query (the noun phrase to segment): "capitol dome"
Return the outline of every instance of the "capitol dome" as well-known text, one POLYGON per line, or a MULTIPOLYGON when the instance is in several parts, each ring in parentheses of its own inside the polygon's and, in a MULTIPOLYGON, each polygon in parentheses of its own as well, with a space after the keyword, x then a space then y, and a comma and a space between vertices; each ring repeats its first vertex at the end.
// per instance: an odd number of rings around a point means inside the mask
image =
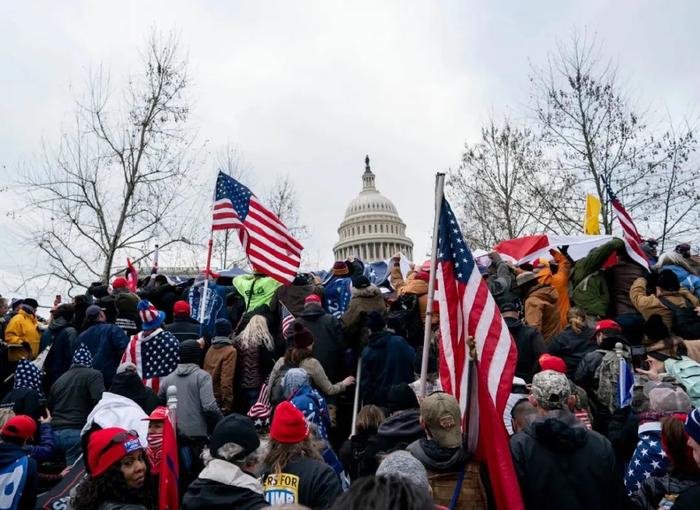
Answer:
POLYGON ((363 187, 359 195, 350 202, 346 209, 344 219, 338 228, 339 240, 333 248, 336 260, 345 260, 351 255, 368 262, 374 262, 388 259, 398 252, 402 253, 411 261, 413 244, 405 233, 406 226, 400 217, 394 204, 377 190, 375 186, 375 177, 370 168, 368 155, 365 159, 365 170, 362 176, 363 187))

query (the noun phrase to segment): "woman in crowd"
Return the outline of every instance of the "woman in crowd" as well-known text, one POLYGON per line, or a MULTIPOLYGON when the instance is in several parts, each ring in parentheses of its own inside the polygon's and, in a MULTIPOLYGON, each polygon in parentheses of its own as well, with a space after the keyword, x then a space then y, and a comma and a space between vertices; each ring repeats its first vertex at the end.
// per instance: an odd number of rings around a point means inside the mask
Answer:
POLYGON ((265 380, 273 364, 274 340, 268 329, 267 321, 263 315, 256 314, 252 316, 244 329, 235 337, 234 346, 237 352, 237 362, 235 371, 237 382, 235 386, 236 394, 234 401, 235 408, 245 414, 256 401, 261 385, 265 380))
POLYGON ((344 442, 339 451, 339 456, 351 480, 356 480, 359 476, 359 462, 364 456, 368 441, 376 434, 379 427, 386 417, 380 407, 372 405, 366 405, 361 408, 357 416, 356 423, 356 433, 349 439, 344 442))

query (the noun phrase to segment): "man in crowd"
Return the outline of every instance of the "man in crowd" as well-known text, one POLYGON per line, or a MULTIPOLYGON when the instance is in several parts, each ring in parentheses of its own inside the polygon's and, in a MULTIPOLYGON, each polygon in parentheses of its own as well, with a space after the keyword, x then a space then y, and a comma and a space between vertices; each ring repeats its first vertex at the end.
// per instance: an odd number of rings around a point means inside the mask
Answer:
POLYGON ((116 325, 106 322, 106 316, 103 310, 97 305, 90 305, 85 312, 85 318, 88 328, 79 335, 76 344, 85 344, 93 357, 93 363, 92 368, 101 371, 106 388, 110 386, 120 360, 129 340, 123 330, 116 325))

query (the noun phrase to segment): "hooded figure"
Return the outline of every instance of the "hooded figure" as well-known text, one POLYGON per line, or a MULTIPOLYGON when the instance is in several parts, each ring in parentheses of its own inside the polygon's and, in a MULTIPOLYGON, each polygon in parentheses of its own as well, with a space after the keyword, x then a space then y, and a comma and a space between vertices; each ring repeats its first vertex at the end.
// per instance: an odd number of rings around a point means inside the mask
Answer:
POLYGON ((14 376, 14 384, 13 388, 5 397, 2 402, 3 406, 9 406, 11 405, 16 415, 27 415, 38 421, 42 413, 39 400, 43 398, 42 385, 43 373, 31 362, 25 359, 18 361, 14 376))
POLYGON ((539 284, 536 273, 524 272, 517 276, 517 284, 523 295, 524 305, 524 315, 526 324, 537 329, 542 333, 545 343, 549 343, 552 337, 558 333, 560 329, 560 322, 558 304, 558 293, 552 286, 539 284))
POLYGON ((150 414, 159 406, 160 402, 156 394, 152 389, 145 386, 141 378, 136 371, 136 366, 126 362, 118 367, 117 372, 109 389, 111 393, 123 396, 132 400, 142 408, 145 413, 150 414))
POLYGON ((321 299, 315 294, 311 294, 306 298, 303 310, 297 317, 297 321, 304 325, 310 331, 314 338, 313 357, 317 359, 325 371, 330 380, 338 380, 342 375, 342 359, 345 346, 343 335, 343 326, 339 319, 328 313, 323 309, 321 299))
POLYGON ((344 333, 347 343, 351 345, 365 345, 367 340, 366 323, 366 318, 369 312, 375 311, 383 314, 386 310, 385 302, 380 289, 376 285, 372 285, 365 276, 359 276, 352 279, 352 297, 346 311, 341 318, 344 325, 344 333))

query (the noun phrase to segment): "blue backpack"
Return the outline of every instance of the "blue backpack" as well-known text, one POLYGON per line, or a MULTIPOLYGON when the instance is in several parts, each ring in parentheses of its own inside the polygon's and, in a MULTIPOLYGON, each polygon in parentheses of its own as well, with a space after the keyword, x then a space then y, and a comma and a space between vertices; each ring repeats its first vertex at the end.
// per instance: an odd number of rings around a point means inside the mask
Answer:
POLYGON ((0 510, 18 510, 20 499, 23 493, 28 471, 28 456, 22 456, 12 463, 0 468, 0 510))

